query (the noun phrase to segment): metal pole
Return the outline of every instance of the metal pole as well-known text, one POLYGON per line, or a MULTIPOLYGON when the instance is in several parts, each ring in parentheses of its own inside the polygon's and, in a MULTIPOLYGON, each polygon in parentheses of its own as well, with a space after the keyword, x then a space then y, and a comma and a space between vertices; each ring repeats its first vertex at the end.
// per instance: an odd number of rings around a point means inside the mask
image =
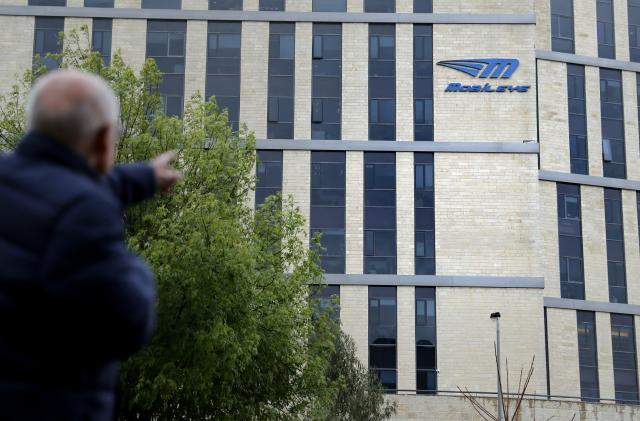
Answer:
POLYGON ((497 381, 497 389, 498 399, 497 403, 498 409, 498 421, 505 421, 503 410, 503 400, 501 382, 501 368, 500 345, 500 319, 498 316, 496 319, 496 331, 497 343, 496 347, 497 359, 497 370, 498 374, 497 381))

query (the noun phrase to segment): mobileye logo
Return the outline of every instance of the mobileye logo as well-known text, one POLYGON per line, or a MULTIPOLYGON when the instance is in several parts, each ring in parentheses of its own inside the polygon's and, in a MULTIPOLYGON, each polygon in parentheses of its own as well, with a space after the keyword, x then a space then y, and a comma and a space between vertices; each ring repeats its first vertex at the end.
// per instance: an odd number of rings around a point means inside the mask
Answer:
MULTIPOLYGON (((519 68, 519 61, 516 59, 498 58, 486 58, 482 59, 469 59, 461 60, 441 61, 436 64, 453 69, 479 79, 508 79, 519 68)), ((489 92, 487 93, 518 92, 523 93, 528 92, 531 86, 515 85, 499 85, 495 87, 489 83, 482 85, 466 85, 462 83, 449 83, 444 92, 489 92)))

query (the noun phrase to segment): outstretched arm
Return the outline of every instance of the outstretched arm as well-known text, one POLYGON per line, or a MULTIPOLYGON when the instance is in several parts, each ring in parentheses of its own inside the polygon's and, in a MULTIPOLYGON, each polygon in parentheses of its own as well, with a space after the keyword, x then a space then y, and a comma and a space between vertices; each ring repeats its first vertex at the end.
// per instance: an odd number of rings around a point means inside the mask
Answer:
POLYGON ((156 191, 166 192, 176 183, 181 176, 179 172, 173 169, 170 164, 174 160, 176 156, 174 152, 165 152, 148 163, 140 163, 124 165, 116 167, 107 174, 105 180, 109 188, 120 201, 123 209, 127 207, 152 197, 156 191))

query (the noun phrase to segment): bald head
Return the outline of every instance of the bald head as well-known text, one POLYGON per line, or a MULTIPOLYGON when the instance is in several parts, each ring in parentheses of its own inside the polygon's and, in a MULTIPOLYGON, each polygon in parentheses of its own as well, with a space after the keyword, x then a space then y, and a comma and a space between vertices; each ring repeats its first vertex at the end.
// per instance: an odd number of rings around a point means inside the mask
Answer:
POLYGON ((30 94, 27 111, 28 130, 48 136, 66 145, 87 160, 92 160, 96 157, 87 156, 93 152, 94 142, 98 141, 100 136, 108 136, 110 142, 115 142, 119 115, 119 104, 113 91, 104 80, 95 75, 73 70, 57 70, 40 77, 33 86, 30 94))

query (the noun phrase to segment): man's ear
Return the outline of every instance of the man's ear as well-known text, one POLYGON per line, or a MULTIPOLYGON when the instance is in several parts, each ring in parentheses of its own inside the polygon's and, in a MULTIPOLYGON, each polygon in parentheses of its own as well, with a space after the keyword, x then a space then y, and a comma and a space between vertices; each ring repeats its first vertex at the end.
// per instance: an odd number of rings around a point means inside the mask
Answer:
POLYGON ((108 127, 103 127, 96 132, 95 141, 93 142, 94 148, 94 154, 96 167, 95 170, 101 174, 106 174, 111 168, 113 164, 114 147, 108 127))

